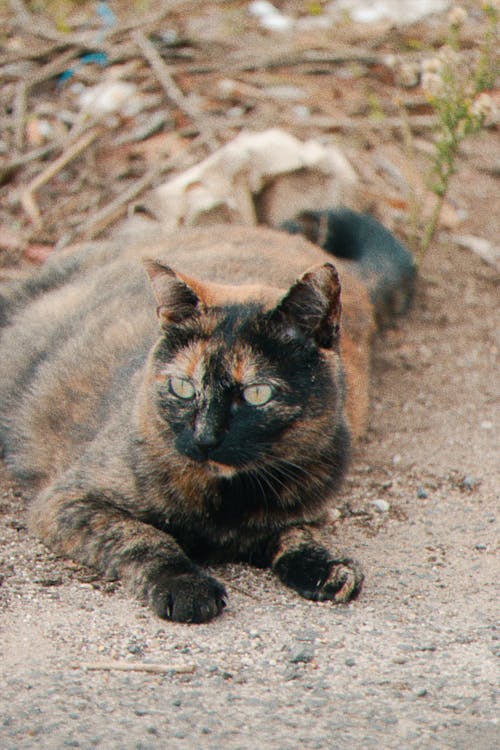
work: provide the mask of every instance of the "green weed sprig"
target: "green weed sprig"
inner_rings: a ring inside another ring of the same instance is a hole
[[[435,148],[428,183],[428,187],[435,197],[434,207],[418,242],[413,237],[417,258],[422,261],[435,235],[445,198],[448,192],[451,178],[457,168],[457,159],[461,143],[466,137],[477,132],[494,121],[495,116],[493,99],[484,91],[492,87],[498,71],[498,24],[499,18],[498,3],[488,2],[483,6],[488,18],[488,28],[481,45],[478,58],[468,64],[462,51],[461,30],[467,16],[466,11],[458,7],[451,10],[449,14],[450,28],[447,41],[435,57],[424,60],[422,64],[421,85],[437,117]]]

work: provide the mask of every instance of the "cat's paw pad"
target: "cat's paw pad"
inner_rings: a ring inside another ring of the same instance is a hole
[[[208,622],[219,614],[226,605],[226,591],[223,585],[212,577],[201,573],[186,573],[177,575],[162,575],[155,583],[152,598],[153,608],[161,618],[178,622],[199,623]]]
[[[303,597],[317,601],[331,600],[337,603],[344,603],[355,597],[359,592],[364,578],[358,562],[348,558],[335,559],[328,550],[318,545],[307,544],[293,550],[283,553],[274,564],[274,570],[285,584],[294,589]]]

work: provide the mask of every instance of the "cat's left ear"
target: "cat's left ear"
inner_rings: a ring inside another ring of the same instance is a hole
[[[161,327],[165,327],[173,323],[178,323],[199,315],[202,307],[201,300],[192,288],[179,277],[174,270],[160,261],[146,259],[143,263],[150,280],[158,305],[156,310]]]
[[[297,330],[308,338],[312,339],[320,348],[331,349],[337,347],[340,332],[341,304],[340,298],[341,288],[337,271],[333,264],[326,263],[311,268],[300,278],[293,285],[271,314],[271,318],[285,325],[288,329]]]

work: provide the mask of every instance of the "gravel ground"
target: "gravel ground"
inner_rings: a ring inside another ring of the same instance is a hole
[[[210,624],[191,626],[164,622],[129,598],[118,583],[99,581],[91,571],[52,555],[26,532],[23,497],[0,468],[0,749],[9,750],[76,748],[199,750],[307,750],[315,748],[332,750],[496,750],[500,747],[498,589],[499,571],[498,388],[498,274],[476,256],[452,243],[449,236],[432,247],[423,265],[415,307],[408,319],[378,340],[374,354],[372,421],[367,438],[359,447],[346,487],[339,497],[335,533],[339,543],[363,562],[367,580],[360,598],[346,607],[310,603],[285,590],[270,573],[241,566],[224,566],[213,571],[229,590],[229,604],[221,617]],[[496,246],[500,232],[498,173],[500,154],[497,128],[466,144],[448,204],[461,221],[447,230],[483,238]],[[395,206],[401,193],[383,189],[390,181],[387,164],[405,164],[404,148],[390,130],[363,138],[346,130],[341,140],[359,172],[381,179],[372,195],[377,206]],[[394,92],[391,86],[372,78],[338,79],[339,93],[330,101],[325,77],[300,77],[292,67],[289,79],[312,87],[309,100],[351,118],[376,85],[380,102]],[[254,108],[259,127],[293,122],[292,103],[266,100]],[[209,23],[198,27],[207,35],[215,33]],[[430,21],[426,28],[431,40],[436,28]],[[312,125],[298,134],[314,136]],[[422,27],[407,33],[421,37]],[[64,231],[64,217],[54,223]]]

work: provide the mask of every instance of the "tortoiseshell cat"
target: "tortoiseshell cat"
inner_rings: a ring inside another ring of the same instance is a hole
[[[322,524],[333,494],[339,487],[348,462],[350,442],[366,428],[370,347],[377,314],[407,305],[415,272],[410,254],[375,220],[347,210],[306,214],[286,227],[288,232],[227,226],[187,230],[148,247],[124,249],[119,243],[97,243],[54,256],[39,273],[25,281],[5,286],[0,298],[0,436],[8,466],[35,496],[31,511],[31,528],[52,550],[97,568],[104,576],[122,578],[135,594],[150,604],[160,617],[187,622],[206,622],[222,611],[227,596],[223,586],[197,565],[237,559],[272,568],[283,582],[309,599],[345,602],[358,593],[363,577],[357,562],[334,554],[322,538]],[[301,231],[351,261],[339,260],[344,311],[341,336],[340,279],[328,253],[293,233]]]

